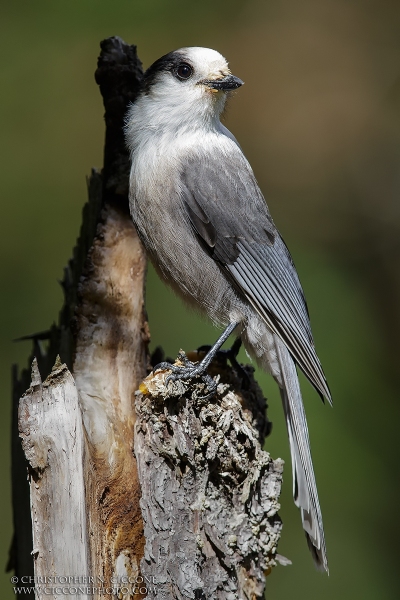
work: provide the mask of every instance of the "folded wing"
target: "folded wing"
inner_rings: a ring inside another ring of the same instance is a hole
[[[239,148],[233,145],[229,152],[216,144],[211,153],[200,151],[185,160],[182,165],[180,185],[182,200],[193,228],[209,254],[218,262],[242,295],[246,297],[273,332],[277,334],[287,347],[295,361],[321,395],[330,401],[330,392],[314,346],[306,303],[296,270],[289,252],[274,224],[250,166]]]

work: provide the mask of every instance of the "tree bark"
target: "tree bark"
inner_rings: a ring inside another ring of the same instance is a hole
[[[283,461],[274,461],[261,449],[269,426],[265,415],[266,403],[248,367],[240,376],[222,360],[212,363],[210,373],[220,378],[217,396],[205,402],[201,382],[165,384],[166,372],[149,375],[149,334],[144,306],[145,256],[129,214],[128,193],[129,158],[123,140],[123,120],[128,104],[135,99],[143,72],[135,49],[116,37],[103,41],[96,75],[105,103],[106,136],[103,172],[93,171],[89,183],[89,201],[84,208],[80,237],[62,283],[66,299],[57,326],[33,337],[32,382],[26,369],[19,378],[14,370],[13,467],[14,539],[9,563],[20,582],[31,588],[33,570],[38,587],[49,577],[51,592],[35,592],[59,599],[72,593],[60,591],[59,585],[83,586],[80,595],[93,598],[114,597],[253,599],[263,597],[265,576],[279,558],[276,551],[282,523],[277,515]],[[42,341],[47,340],[48,350],[43,352]],[[19,597],[34,596],[21,590]]]
[[[283,465],[280,459],[273,461],[268,453],[262,450],[265,434],[271,427],[265,415],[266,402],[252,375],[252,368],[247,366],[244,380],[240,379],[231,368],[219,365],[216,374],[220,379],[217,394],[210,399],[204,399],[203,383],[191,383],[188,387],[179,382],[165,386],[166,372],[151,374],[142,384],[136,402],[137,420],[135,428],[135,447],[142,490],[141,504],[146,542],[144,557],[141,562],[141,572],[147,581],[154,579],[158,584],[149,590],[148,598],[176,599],[195,598],[226,600],[244,599],[253,600],[264,597],[265,577],[276,563],[276,553],[282,525],[278,514]]]

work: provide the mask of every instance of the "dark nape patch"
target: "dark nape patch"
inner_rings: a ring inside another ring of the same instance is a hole
[[[142,82],[142,89],[145,94],[147,94],[152,86],[157,77],[158,74],[162,72],[174,71],[183,61],[188,62],[187,57],[181,52],[173,51],[157,59],[146,71],[144,74]]]

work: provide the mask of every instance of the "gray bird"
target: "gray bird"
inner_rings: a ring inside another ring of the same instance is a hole
[[[246,349],[261,367],[273,376],[280,389],[289,438],[292,463],[294,502],[299,507],[307,541],[317,567],[328,571],[323,525],[310,450],[308,429],[296,369],[297,364],[321,396],[331,402],[330,392],[314,345],[305,298],[292,258],[273,221],[251,168],[234,136],[220,121],[228,93],[244,83],[231,74],[226,61],[217,51],[194,47],[179,49],[160,58],[145,72],[141,92],[129,109],[126,121],[126,140],[131,152],[130,197],[131,213],[139,235],[158,273],[184,300],[208,315],[217,326],[225,328],[224,332],[201,363],[172,368],[172,379],[187,379],[204,374],[214,355],[233,331],[240,335]]]

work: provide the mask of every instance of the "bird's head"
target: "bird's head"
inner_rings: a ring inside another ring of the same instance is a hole
[[[226,60],[221,54],[212,49],[197,47],[190,47],[180,49],[166,54],[153,63],[144,74],[141,93],[130,113],[130,118],[139,118],[147,120],[148,124],[163,128],[166,126],[172,129],[181,126],[202,125],[219,118],[224,107],[228,93],[242,85],[243,81],[231,74]]]

